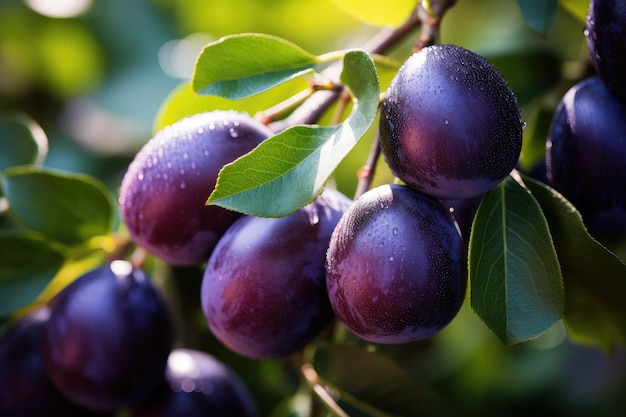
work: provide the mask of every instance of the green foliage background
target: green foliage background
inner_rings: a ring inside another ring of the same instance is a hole
[[[19,182],[54,190],[47,173],[63,170],[69,179],[99,196],[109,193],[113,199],[129,161],[156,129],[197,111],[225,108],[242,109],[252,113],[265,109],[303,87],[303,80],[294,80],[268,92],[240,101],[193,95],[188,87],[194,58],[204,44],[230,34],[256,32],[283,37],[314,55],[361,45],[380,29],[349,14],[350,1],[312,0],[120,0],[94,1],[87,13],[63,20],[40,15],[18,0],[0,1],[0,113],[26,115],[43,129],[49,140],[48,149],[24,150],[26,163],[41,164],[33,173],[13,169],[5,173],[0,196],[12,192],[11,183]],[[319,375],[355,398],[366,399],[384,408],[390,414],[367,414],[367,407],[356,407],[350,415],[420,415],[430,408],[430,388],[439,392],[446,400],[462,408],[467,416],[526,415],[537,412],[571,416],[620,416],[626,409],[626,356],[621,348],[608,353],[570,340],[560,320],[549,331],[531,342],[506,347],[466,305],[450,326],[430,340],[411,344],[352,350],[354,345],[365,345],[345,333],[346,349],[320,349],[311,353]],[[541,158],[551,115],[564,92],[579,79],[591,74],[583,31],[587,2],[578,0],[557,1],[459,0],[443,19],[441,42],[461,44],[494,62],[516,94],[526,123],[521,169],[530,170]],[[260,405],[263,416],[305,416],[309,399],[290,361],[252,361],[229,352],[210,335],[196,305],[201,272],[195,268],[173,268],[155,261],[147,265],[155,280],[168,295],[179,323],[179,336],[186,346],[204,349],[221,358],[245,380]],[[20,295],[43,301],[77,275],[104,259],[114,247],[106,232],[120,227],[112,201],[102,202],[95,211],[88,208],[96,200],[70,194],[66,197],[97,217],[98,230],[56,231],[45,225],[26,236],[9,236],[0,241],[0,260],[10,259],[15,270],[0,272],[0,282],[35,274],[32,287]],[[369,131],[340,165],[331,182],[349,196],[355,192],[356,172],[365,160],[374,134]],[[17,297],[6,283],[0,296],[0,311],[11,311]],[[417,34],[392,51],[392,57],[401,63],[410,53]],[[380,161],[374,185],[393,181],[385,163]],[[9,231],[15,226],[0,206],[0,226]],[[26,247],[42,265],[11,255],[25,252]],[[604,315],[580,323],[602,329]],[[382,71],[380,84],[384,88],[394,73]],[[15,130],[1,130],[0,141],[8,140]],[[54,200],[40,203],[54,212]],[[91,178],[101,181],[107,191],[98,195],[100,184]],[[617,247],[617,254],[626,259],[623,247]],[[52,237],[56,244],[42,244]]]

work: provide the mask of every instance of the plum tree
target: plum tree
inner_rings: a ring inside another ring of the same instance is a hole
[[[132,417],[175,417],[179,416],[194,417],[200,417],[210,415],[214,417],[256,417],[258,413],[254,399],[242,381],[230,368],[213,356],[203,351],[181,348],[177,348],[170,353],[163,383],[144,401],[132,409]]]
[[[146,275],[126,261],[113,261],[84,274],[58,294],[53,303],[43,342],[43,356],[45,366],[52,380],[61,392],[73,401],[87,408],[102,411],[114,411],[142,400],[156,385],[162,377],[173,342],[173,328],[168,307]]]
[[[598,73],[607,86],[609,91],[626,104],[626,5],[623,1],[615,0],[590,0],[585,32],[587,39],[590,60]]]
[[[588,228],[594,233],[618,235],[626,231],[626,150],[626,105],[613,96],[600,77],[594,76],[580,82],[571,88],[563,97],[556,110],[546,145],[546,165],[548,182],[574,204],[582,214]]]
[[[187,117],[160,131],[139,151],[128,168],[121,185],[119,200],[120,214],[135,243],[171,264],[182,265],[204,264],[221,235],[240,214],[215,206],[205,206],[205,201],[215,185],[218,173],[223,166],[249,151],[273,133],[268,128],[247,115],[231,111],[212,111]]]
[[[72,402],[59,391],[52,382],[43,364],[42,349],[46,325],[50,314],[50,309],[46,306],[33,311],[12,325],[0,340],[0,397],[0,415],[14,417],[25,417],[49,415],[73,417],[93,417],[110,415],[100,413],[86,409]]]
[[[443,205],[438,201],[402,185],[383,185],[370,190],[357,199],[340,220],[331,238],[326,264],[329,299],[338,320],[359,337],[376,343],[401,343],[424,339],[443,329],[456,315],[463,301],[466,288],[466,271],[464,245],[456,223]]]
[[[324,268],[325,255],[332,231],[351,200],[337,191],[328,188],[315,201],[290,215],[278,218],[266,218],[246,216],[237,220],[218,243],[206,266],[201,292],[203,310],[210,328],[217,338],[234,351],[253,358],[275,358],[285,356],[305,346],[327,325],[333,317],[326,292]]]
[[[523,124],[515,96],[504,79],[493,65],[478,54],[456,45],[443,44],[427,47],[412,55],[398,71],[387,90],[381,107],[380,136],[383,154],[393,173],[412,188],[439,198],[452,199],[470,198],[486,192],[504,179],[517,164],[521,149]]]

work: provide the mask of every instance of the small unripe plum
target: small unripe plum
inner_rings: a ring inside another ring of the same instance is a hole
[[[488,191],[508,176],[518,161],[521,150],[523,124],[516,98],[505,80],[491,63],[476,53],[455,45],[443,44],[427,47],[414,54],[403,64],[387,89],[381,106],[380,135],[383,154],[393,174],[414,189],[435,197],[445,199],[459,199],[475,197]]]
[[[44,364],[52,380],[62,393],[75,402],[91,409],[103,411],[114,411],[141,401],[161,381],[173,342],[173,330],[169,309],[145,273],[125,261],[115,261],[84,274],[61,291],[55,299],[47,326],[43,347]]]
[[[331,238],[326,265],[329,298],[337,319],[360,338],[376,343],[393,344],[415,341],[431,336],[443,329],[457,314],[464,299],[466,287],[466,269],[464,245],[456,223],[441,202],[402,185],[383,185],[370,190],[357,199],[340,220]]]
[[[563,97],[556,110],[546,145],[546,166],[548,183],[572,202],[582,215],[586,225],[592,234],[613,235],[620,234],[626,231],[626,105],[613,96],[599,77],[595,76],[586,79],[573,86]]]
[[[256,404],[251,394],[240,378],[228,367],[212,355],[202,351],[191,349],[178,348],[172,351],[169,357],[163,384],[138,406],[133,408],[132,417],[202,417],[206,416],[217,417],[254,417],[258,415]]]
[[[87,410],[70,401],[55,387],[48,375],[43,363],[42,350],[45,329],[50,312],[48,307],[43,307],[22,318],[11,326],[0,340],[0,416],[9,417],[59,416],[68,417],[92,417],[109,415]]]
[[[585,33],[587,38],[590,59],[596,70],[607,86],[608,90],[626,104],[626,3],[622,0],[590,0]]]
[[[120,214],[134,242],[159,258],[176,265],[195,265],[205,263],[217,241],[229,226],[241,215],[217,206],[205,206],[206,200],[214,188],[218,174],[223,166],[248,152],[272,134],[269,128],[247,115],[231,111],[215,111],[197,114],[183,119],[160,131],[139,151],[129,166],[121,184],[119,200]]]
[[[324,265],[326,252],[332,231],[351,200],[337,191],[328,188],[314,202],[287,216],[278,218],[265,218],[245,216],[235,222],[219,242],[207,263],[201,289],[203,310],[210,329],[219,340],[232,350],[246,356],[259,359],[283,357],[304,347],[330,322],[333,317],[326,292]]]

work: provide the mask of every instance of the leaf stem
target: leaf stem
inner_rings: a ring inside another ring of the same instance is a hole
[[[313,366],[308,363],[304,363],[300,368],[301,373],[312,391],[323,404],[334,414],[338,417],[350,417],[333,398],[322,384],[318,375]]]

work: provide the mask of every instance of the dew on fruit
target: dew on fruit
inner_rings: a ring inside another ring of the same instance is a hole
[[[399,232],[397,228],[393,228],[392,232],[394,236],[397,236]]]
[[[180,190],[181,189],[185,189],[186,187],[186,183],[183,181],[181,181],[179,185]]]
[[[201,127],[197,129],[197,133],[199,134],[203,134],[204,133],[204,129]]]

